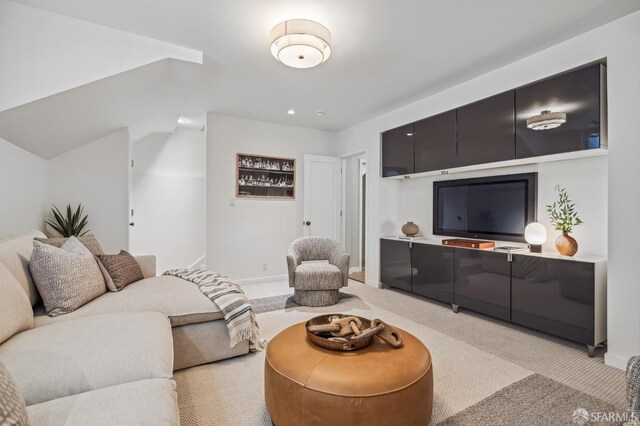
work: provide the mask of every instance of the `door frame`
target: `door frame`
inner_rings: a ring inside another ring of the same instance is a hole
[[[303,214],[302,235],[305,236],[309,235],[309,230],[304,223],[310,218],[308,209],[310,205],[310,190],[311,183],[309,178],[310,174],[310,163],[314,160],[326,160],[331,159],[333,164],[337,160],[337,164],[340,168],[339,172],[341,177],[337,178],[335,192],[341,191],[341,187],[343,178],[342,173],[342,163],[341,158],[332,156],[311,154],[304,154],[304,169],[303,174],[304,178],[303,205]],[[337,234],[337,240],[341,239],[342,229],[341,218],[342,212],[341,195],[338,195],[337,199],[335,215]]]
[[[341,225],[341,239],[340,241],[343,248],[346,248],[346,216],[344,213],[346,205],[346,175],[345,171],[348,159],[352,157],[358,157],[362,156],[367,163],[367,170],[369,170],[368,157],[368,150],[364,149],[347,153],[340,156],[341,160],[341,194],[342,192],[340,213]],[[369,203],[370,197],[365,197],[365,207],[364,205],[365,213],[365,242],[366,240],[366,236],[369,225]],[[359,247],[360,264],[357,266],[362,269],[362,258],[361,247]],[[361,229],[361,218],[359,218],[359,226]],[[365,268],[365,283],[366,281],[367,272]],[[359,186],[361,182],[361,179],[359,175]],[[365,252],[365,257],[369,254]],[[365,265],[369,263],[365,260]],[[358,166],[358,175],[360,170]]]

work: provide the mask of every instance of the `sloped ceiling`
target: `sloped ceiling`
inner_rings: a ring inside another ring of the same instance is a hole
[[[81,143],[80,138],[98,134],[117,124],[151,128],[159,124],[165,112],[171,110],[179,114],[215,112],[334,131],[343,129],[502,66],[639,9],[640,0],[541,0],[534,2],[519,0],[462,0],[452,1],[422,0],[271,0],[192,0],[185,2],[160,0],[19,0],[25,4],[205,52],[202,66],[197,71],[174,60],[162,76],[155,74],[155,64],[39,101],[0,114],[0,137],[50,156]],[[313,69],[301,70],[287,68],[273,59],[269,51],[269,31],[277,22],[293,18],[315,19],[330,28],[334,39],[333,55],[327,62]],[[163,106],[158,97],[169,103],[174,99],[167,92],[180,99],[181,104]],[[313,115],[316,110],[325,111],[324,119]],[[285,114],[290,107],[296,110],[294,117]],[[84,120],[75,120],[76,111]],[[43,126],[39,131],[30,126]]]

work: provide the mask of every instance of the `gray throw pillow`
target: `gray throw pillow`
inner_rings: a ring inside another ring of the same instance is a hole
[[[106,287],[103,275],[92,253],[75,237],[70,237],[68,241],[60,248],[34,240],[34,248],[30,263],[30,270],[37,288],[43,300],[46,312],[51,316],[57,316],[71,312],[106,292]]]
[[[78,240],[94,255],[103,254],[104,252],[101,246],[93,234],[88,234],[88,235],[77,237]],[[67,237],[61,237],[59,238],[35,238],[35,240],[60,248],[70,239]]]
[[[5,366],[0,361],[0,425],[7,425],[24,426],[29,425],[25,402]]]

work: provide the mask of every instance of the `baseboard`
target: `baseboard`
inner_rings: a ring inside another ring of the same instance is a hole
[[[359,267],[350,267],[349,270],[349,274],[355,273],[357,272],[361,272],[362,269]]]
[[[270,276],[251,278],[239,279],[233,281],[239,284],[248,284],[261,283],[288,280],[288,275],[278,275],[274,276]]]
[[[372,280],[365,280],[365,284],[375,288],[382,288],[382,284],[376,281]]]
[[[619,369],[625,371],[627,365],[628,359],[623,357],[618,356],[607,352],[604,357],[604,361],[605,365],[611,366]]]

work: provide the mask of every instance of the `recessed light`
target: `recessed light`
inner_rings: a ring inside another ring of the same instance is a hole
[[[325,115],[326,114],[322,111],[316,111],[315,114],[315,116],[320,117],[324,117]]]
[[[185,118],[181,117],[178,119],[178,123],[183,124],[187,122],[187,120]]]
[[[296,113],[295,110],[291,109],[290,109],[286,112],[290,115],[294,115]]]
[[[405,135],[409,136],[409,137],[414,135],[414,133],[410,132],[409,132]]]

